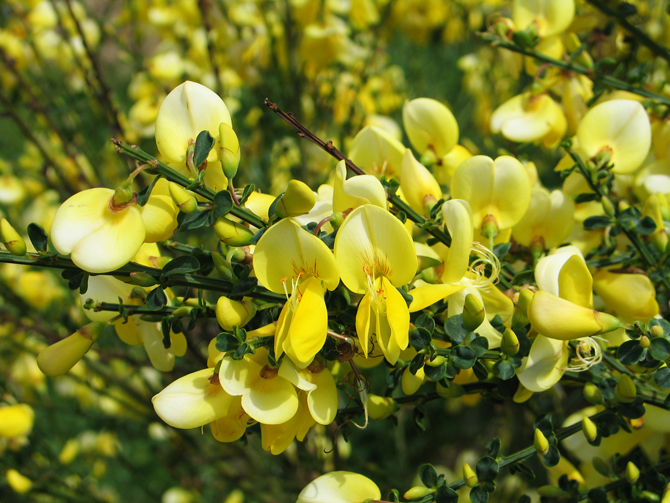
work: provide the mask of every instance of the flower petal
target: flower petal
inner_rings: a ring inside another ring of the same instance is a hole
[[[292,418],[297,412],[299,403],[296,391],[292,384],[288,381],[278,376],[277,377],[268,379],[260,378],[249,391],[242,396],[242,406],[247,413],[254,419],[262,423],[269,424],[280,424],[285,422]]]
[[[328,473],[319,477],[311,482],[302,490],[297,499],[297,503],[360,503],[368,499],[376,500],[380,500],[382,494],[376,484],[366,477],[352,472],[338,471]]]

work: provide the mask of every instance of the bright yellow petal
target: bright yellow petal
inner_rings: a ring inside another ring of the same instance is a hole
[[[386,313],[389,325],[392,333],[391,338],[394,343],[399,349],[397,356],[394,349],[393,354],[385,354],[390,363],[395,364],[399,355],[399,352],[407,348],[409,341],[409,327],[410,319],[409,310],[405,300],[401,294],[394,288],[388,280],[384,276],[382,283],[386,300]]]
[[[424,309],[464,288],[463,285],[457,284],[427,284],[410,290],[409,293],[413,298],[409,308],[409,312],[416,312]]]
[[[569,354],[566,347],[567,342],[538,335],[534,341],[529,354],[522,365],[517,371],[517,375],[522,385],[527,389],[533,392],[542,392],[554,386],[561,378],[567,365]]]
[[[245,433],[248,421],[251,419],[243,410],[241,404],[241,397],[232,397],[231,403],[229,407],[228,412],[225,416],[217,419],[210,424],[213,437],[220,442],[233,442],[241,438]]]
[[[141,208],[141,214],[146,230],[145,241],[151,243],[168,239],[174,234],[177,226],[177,208],[169,192],[167,180],[161,178],[155,185],[149,198],[145,206]]]
[[[473,230],[472,212],[469,204],[465,200],[453,199],[444,203],[442,207],[443,216],[447,229],[452,237],[452,242],[448,249],[448,254],[445,263],[445,271],[441,278],[444,283],[455,283],[461,280],[465,275],[469,266],[470,251],[474,235]]]
[[[327,425],[333,422],[337,413],[338,398],[336,385],[333,377],[330,371],[325,367],[321,372],[315,373],[310,375],[312,383],[316,385],[316,389],[308,393],[307,402],[310,413],[314,420],[320,424]]]
[[[452,113],[444,104],[429,98],[418,98],[407,102],[403,107],[403,123],[412,146],[421,154],[431,148],[439,159],[450,152],[458,141],[459,135],[458,125]]]
[[[263,367],[259,364],[246,356],[241,360],[234,360],[230,357],[226,357],[222,359],[220,368],[219,377],[221,385],[226,392],[234,396],[242,395],[255,384],[260,378],[260,372]]]
[[[381,500],[381,493],[376,484],[366,477],[355,473],[342,471],[336,471],[321,476],[311,482],[302,490],[297,499],[297,503],[360,503],[368,499],[377,500]]]
[[[254,419],[262,423],[269,424],[280,424],[286,422],[294,416],[298,408],[298,398],[295,389],[291,383],[278,376],[277,377],[268,379],[260,378],[249,391],[242,396],[242,406],[247,413]]]
[[[284,340],[284,349],[294,361],[299,368],[305,368],[324,345],[328,328],[328,314],[324,298],[325,290],[318,278],[312,277],[299,286],[302,295],[297,307],[293,314],[287,340]],[[290,344],[290,351],[286,346]]]
[[[332,200],[332,211],[337,212],[359,207],[364,204],[372,204],[380,207],[386,209],[387,205],[386,191],[377,178],[371,175],[361,175],[346,179],[346,167],[343,160],[337,164],[336,170]]]
[[[369,348],[369,340],[372,334],[371,327],[375,322],[371,304],[371,294],[367,293],[359,303],[356,318],[356,329],[362,351],[365,357],[368,358]]]
[[[32,408],[26,404],[18,404],[5,407],[0,407],[0,437],[13,438],[27,435],[31,431],[34,420],[34,413]]]
[[[390,176],[399,173],[403,157],[405,150],[404,146],[387,132],[376,126],[366,126],[357,134],[352,142],[349,152],[349,158],[362,169],[379,176],[383,175]]]

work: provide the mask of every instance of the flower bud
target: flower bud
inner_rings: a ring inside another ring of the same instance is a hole
[[[222,255],[217,252],[213,252],[212,257],[216,270],[221,274],[223,278],[229,281],[233,279],[234,276],[233,271],[231,266],[228,262]]]
[[[634,484],[639,479],[640,471],[634,463],[629,461],[626,467],[625,473],[626,479],[629,483]]]
[[[463,478],[465,485],[471,488],[477,486],[478,482],[478,478],[475,472],[468,463],[464,463],[463,468]]]
[[[614,390],[616,399],[622,403],[631,403],[634,401],[637,392],[635,383],[633,381],[627,374],[622,374],[617,385]]]
[[[430,360],[426,362],[426,366],[427,365],[431,367],[438,367],[445,363],[446,359],[442,356],[441,355],[437,355],[433,360]]]
[[[585,436],[589,442],[592,442],[596,439],[598,434],[596,425],[593,422],[589,417],[584,417],[582,421],[582,429]]]
[[[188,192],[180,185],[170,181],[168,185],[170,194],[175,204],[182,213],[193,213],[198,207],[197,201],[193,195]]]
[[[583,392],[584,398],[590,403],[594,405],[604,404],[604,400],[600,389],[594,384],[589,382],[584,385]]]
[[[541,334],[547,337],[559,340],[571,340],[612,331],[622,326],[619,319],[611,315],[583,307],[544,291],[538,291],[534,296],[528,311],[528,317],[533,327]]]
[[[503,337],[501,343],[501,348],[502,352],[506,355],[515,355],[519,350],[519,341],[517,336],[511,329],[507,328],[503,333]]]
[[[529,307],[534,295],[533,291],[527,288],[523,288],[525,289],[520,290],[518,299],[517,303],[517,307],[521,313],[525,316],[527,316],[528,310]]]
[[[214,231],[222,242],[229,246],[238,247],[249,245],[254,235],[254,233],[247,227],[237,222],[234,222],[225,217],[221,217],[214,223]]]
[[[426,379],[425,372],[423,367],[419,368],[416,374],[411,374],[409,366],[406,366],[403,372],[401,384],[403,392],[407,395],[412,395],[417,392]]]
[[[614,217],[615,213],[613,205],[611,201],[608,197],[603,197],[601,200],[602,206],[604,211],[606,215],[610,217]]]
[[[32,487],[32,481],[28,478],[24,476],[15,469],[9,469],[6,474],[8,485],[17,493],[22,494],[28,492]]]
[[[239,140],[235,132],[231,126],[225,122],[222,122],[219,126],[219,134],[221,146],[220,160],[224,174],[229,179],[235,178],[240,162],[240,151]]]
[[[389,397],[384,397],[373,394],[368,394],[368,399],[367,403],[368,411],[368,416],[372,419],[376,419],[380,420],[388,417],[395,412],[398,408],[397,404],[393,398]]]
[[[483,323],[485,316],[484,306],[481,300],[476,296],[472,294],[469,294],[465,296],[463,315],[463,324],[468,331],[474,331]]]
[[[239,302],[223,296],[217,300],[216,311],[216,317],[219,324],[223,329],[228,331],[233,330],[234,325],[241,328],[244,326],[255,316],[257,308],[253,303],[246,301]]]
[[[1,218],[0,221],[0,239],[8,250],[14,255],[21,256],[26,255],[27,248],[24,240],[5,218]]]
[[[104,322],[93,322],[80,329],[66,338],[46,348],[40,352],[37,358],[37,363],[41,371],[46,375],[52,377],[59,376],[69,371],[86,353],[91,347],[107,324]]]
[[[664,335],[664,331],[662,326],[658,325],[655,325],[651,327],[650,332],[652,337],[654,338],[663,337]]]
[[[406,500],[415,500],[420,499],[435,491],[434,490],[424,486],[414,486],[404,493],[403,498]]]
[[[547,439],[543,433],[539,428],[536,428],[534,434],[534,446],[536,450],[539,454],[544,455],[548,452],[549,447],[549,443]]]
[[[291,180],[288,185],[286,190],[276,205],[275,210],[276,214],[281,217],[296,216],[302,215],[308,213],[314,206],[316,202],[316,197],[311,189],[304,183],[298,180]]]
[[[147,273],[141,272],[130,272],[130,282],[135,285],[143,287],[149,287],[157,284],[158,282],[154,277]]]
[[[640,347],[641,347],[645,349],[649,347],[650,346],[650,342],[649,338],[645,335],[644,335],[639,338]]]

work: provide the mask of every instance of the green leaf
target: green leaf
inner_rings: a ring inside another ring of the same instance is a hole
[[[182,231],[197,229],[208,225],[210,212],[206,211],[195,211],[191,213],[186,213],[180,212],[177,218],[177,221],[179,226],[179,230]]]
[[[437,484],[437,474],[435,468],[430,464],[425,464],[420,467],[419,475],[422,482],[426,487],[430,488],[434,488]]]
[[[398,490],[396,489],[392,489],[389,493],[387,497],[387,501],[391,503],[396,503],[400,502],[400,495]]]
[[[430,346],[432,339],[431,334],[428,330],[424,328],[418,327],[411,331],[409,335],[409,341],[412,347],[413,347],[418,351],[427,347]]]
[[[161,273],[161,280],[170,276],[177,274],[189,274],[199,270],[200,266],[198,259],[191,255],[175,257],[174,259],[164,266]]]
[[[470,501],[473,503],[487,503],[489,499],[489,493],[481,486],[477,486],[472,488],[469,495]]]
[[[477,359],[476,353],[470,348],[465,346],[455,346],[452,350],[449,358],[452,364],[456,367],[462,370],[468,369],[473,367]]]
[[[445,485],[441,485],[437,490],[435,494],[435,503],[458,503],[459,499],[458,494],[452,489]]]
[[[485,456],[480,459],[477,463],[475,470],[479,480],[483,482],[493,482],[497,476],[499,472],[499,464],[493,457],[489,456]]]
[[[497,258],[501,260],[505,257],[511,248],[511,243],[507,242],[508,243],[502,243],[495,245],[494,246],[493,251]]]
[[[606,492],[600,488],[595,488],[588,491],[588,498],[591,503],[609,503]]]
[[[487,379],[488,379],[489,375],[488,369],[483,364],[481,361],[476,361],[475,365],[473,366],[473,370],[478,380],[483,381]]]
[[[633,230],[643,235],[649,235],[654,233],[656,229],[656,224],[654,220],[650,216],[646,216],[640,220],[635,226]]]
[[[666,360],[670,355],[670,341],[664,338],[655,338],[650,341],[649,353],[654,360],[662,361]]]
[[[159,310],[167,305],[167,300],[168,300],[166,295],[161,287],[158,287],[149,292],[146,299],[146,307],[151,310]]]
[[[549,414],[541,414],[535,418],[533,425],[533,430],[538,429],[542,432],[547,439],[554,436],[552,419]]]
[[[244,187],[244,188],[242,196],[239,200],[241,205],[243,205],[247,200],[250,196],[252,192],[254,192],[255,188],[256,188],[254,184],[249,184]]]
[[[592,192],[588,193],[581,193],[576,196],[574,202],[577,204],[586,202],[595,201],[599,199],[599,196],[595,193]]]
[[[144,187],[138,194],[136,200],[138,205],[143,207],[147,203],[153,189],[156,184],[160,178],[160,176],[156,176],[151,182],[148,186]]]
[[[638,340],[629,340],[620,345],[617,351],[617,357],[620,362],[625,365],[631,365],[636,363],[643,359],[646,352]]]
[[[494,365],[493,369],[497,376],[503,380],[507,380],[512,378],[515,374],[515,370],[513,365],[509,361],[505,360],[498,360]]]
[[[469,342],[469,346],[476,354],[479,359],[481,357],[488,351],[489,347],[488,340],[484,337],[478,336],[473,339],[473,340]]]
[[[222,190],[217,193],[214,197],[213,202],[213,207],[212,211],[214,216],[216,219],[220,218],[229,213],[232,208],[234,204],[232,196],[228,190]]]
[[[396,289],[401,295],[404,299],[408,307],[410,306],[413,300],[413,299],[412,295],[411,295],[401,288],[396,288]]]
[[[463,342],[467,336],[468,332],[465,328],[462,321],[462,314],[458,314],[460,315],[453,316],[447,319],[444,324],[444,328],[446,332],[449,337],[455,344],[459,344]]]
[[[519,473],[528,483],[533,482],[536,478],[536,476],[532,469],[522,463],[516,463],[509,466],[510,473],[514,474]]]
[[[214,146],[215,140],[207,130],[203,130],[197,135],[194,150],[193,164],[196,168],[200,166],[207,158],[211,150]]]
[[[241,360],[247,352],[247,351],[249,347],[247,343],[242,343],[235,351],[232,356],[234,360]]]
[[[423,314],[417,318],[414,324],[417,328],[423,328],[428,331],[431,336],[432,336],[435,327],[435,323],[434,319],[430,316],[426,314]]]
[[[30,223],[27,228],[28,236],[35,249],[39,253],[47,253],[48,238],[47,234],[43,228],[39,225],[35,223]]]
[[[446,376],[447,367],[446,362],[445,364],[435,367],[428,365],[424,365],[424,370],[426,377],[427,377],[436,382],[440,381],[442,379]]]
[[[639,223],[641,216],[640,210],[632,206],[627,208],[619,214],[617,221],[623,228],[628,229],[632,229]],[[590,217],[593,218],[598,218],[596,217]]]
[[[418,354],[411,360],[409,367],[409,371],[413,374],[411,375],[416,375],[416,374],[421,367],[424,366],[425,359],[425,355],[423,354]]]
[[[230,332],[224,332],[217,335],[216,348],[218,351],[225,352],[232,350],[236,350],[240,345],[239,341],[235,338],[234,334]]]
[[[240,281],[233,288],[230,293],[230,299],[237,300],[233,297],[242,297],[247,294],[253,291],[256,287],[258,283],[256,278],[247,278]]]
[[[608,217],[602,216],[594,216],[588,218],[584,220],[583,225],[584,230],[593,230],[606,227],[612,224],[612,220]]]
[[[498,456],[501,446],[501,441],[499,437],[495,437],[488,442],[485,446],[486,451],[488,455],[494,458]]]
[[[79,287],[79,291],[80,295],[84,295],[87,292],[88,288],[88,284],[89,274],[85,272],[82,276]]]
[[[550,445],[548,450],[546,454],[542,456],[542,460],[547,467],[552,467],[557,465],[560,460],[560,453],[558,449],[555,445]]]
[[[617,408],[617,412],[622,416],[631,419],[637,419],[643,417],[645,413],[644,403],[643,398],[637,395],[632,403],[622,403],[618,404]]]
[[[657,370],[654,375],[654,379],[656,383],[661,389],[665,390],[670,389],[670,368],[666,367],[662,367]]]

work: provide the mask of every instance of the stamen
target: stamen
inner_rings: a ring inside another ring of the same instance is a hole
[[[581,372],[587,370],[602,361],[602,350],[598,342],[595,337],[587,337],[579,339],[575,349],[576,357],[571,360],[565,370],[569,370],[577,372]]]
[[[477,257],[470,265],[470,271],[476,276],[472,284],[478,288],[485,288],[498,282],[501,268],[500,262],[497,256],[488,248],[480,243],[475,241],[472,245],[470,252]],[[491,265],[491,275],[487,277],[485,274],[486,265]]]

